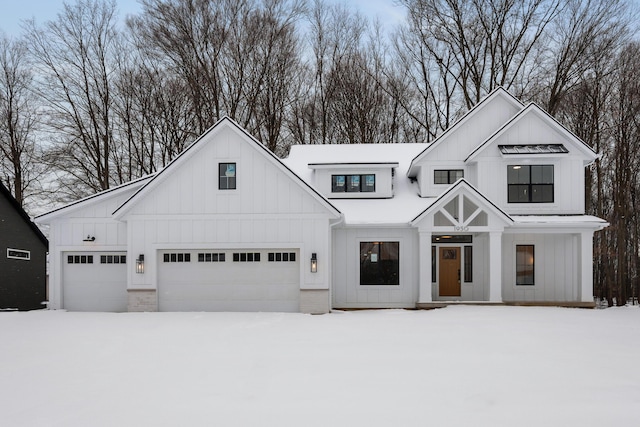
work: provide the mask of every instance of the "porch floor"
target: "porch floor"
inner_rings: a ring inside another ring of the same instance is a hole
[[[430,309],[443,308],[449,306],[462,305],[485,306],[536,306],[578,308],[587,308],[592,309],[596,307],[596,302],[554,301],[516,301],[502,302],[480,301],[434,301],[432,302],[428,302],[416,303],[416,309]]]

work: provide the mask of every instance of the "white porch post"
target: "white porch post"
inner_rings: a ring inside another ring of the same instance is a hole
[[[588,231],[580,233],[580,295],[579,297],[581,302],[593,302],[593,231]]]
[[[432,232],[420,232],[419,234],[419,290],[418,301],[419,303],[432,302],[432,285],[431,278],[432,274],[431,269],[432,264],[431,255],[431,246]]]
[[[502,302],[502,232],[489,232],[489,301],[494,302]]]

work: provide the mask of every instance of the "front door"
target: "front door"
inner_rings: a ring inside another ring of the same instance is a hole
[[[460,247],[440,247],[439,258],[439,297],[460,297],[461,293],[460,268],[461,270],[460,253]]]

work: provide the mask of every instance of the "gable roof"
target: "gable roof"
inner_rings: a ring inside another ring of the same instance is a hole
[[[276,156],[261,143],[232,119],[226,115],[199,137],[188,147],[175,158],[163,169],[156,174],[152,179],[147,182],[113,212],[114,218],[118,219],[123,217],[137,202],[143,198],[177,167],[187,161],[198,152],[205,142],[205,137],[220,128],[226,126],[248,139],[253,147],[312,196],[317,201],[337,217],[341,217],[341,212],[324,197],[311,186],[290,169]]]
[[[94,201],[105,199],[109,197],[116,196],[124,192],[133,188],[137,185],[142,186],[147,181],[153,178],[159,172],[156,172],[109,189],[86,197],[62,206],[36,217],[36,220],[41,223],[45,223],[60,216],[67,214],[75,209],[79,209]]]
[[[483,99],[475,105],[466,113],[452,125],[449,127],[440,135],[426,148],[413,159],[407,171],[407,176],[411,177],[415,175],[414,165],[420,162],[425,156],[439,145],[453,132],[458,129],[486,105],[490,103],[494,98],[501,97],[517,107],[521,108],[525,105],[502,87],[497,87]]]
[[[484,206],[495,215],[501,218],[506,222],[510,224],[514,222],[510,215],[509,215],[497,206],[467,181],[463,178],[459,180],[437,198],[435,202],[428,207],[418,215],[411,221],[411,225],[415,225],[419,222],[426,216],[437,210],[443,206],[462,190],[467,190],[479,200],[483,202]]]
[[[532,102],[528,104],[525,108],[516,114],[499,129],[471,152],[464,161],[465,163],[473,160],[494,141],[514,126],[525,117],[530,114],[536,114],[550,126],[565,136],[567,140],[571,142],[592,161],[598,157],[597,153],[583,141],[554,118],[536,104]]]
[[[26,212],[20,205],[8,189],[4,185],[1,181],[0,184],[0,192],[9,203],[9,204],[18,214],[30,228],[34,233],[39,240],[48,248],[49,243],[47,238],[37,226]]]

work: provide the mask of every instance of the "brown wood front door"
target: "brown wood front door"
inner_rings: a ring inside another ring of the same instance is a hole
[[[461,297],[460,269],[461,267],[460,256],[460,247],[441,247],[439,251],[439,296],[444,297]]]

